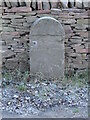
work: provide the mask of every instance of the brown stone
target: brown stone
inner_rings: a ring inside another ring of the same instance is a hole
[[[52,12],[49,10],[39,10],[37,11],[36,12],[36,13],[41,14],[48,14]]]
[[[90,50],[88,49],[83,49],[79,48],[75,50],[77,51],[75,52],[83,54],[88,53],[90,52]]]
[[[42,0],[39,0],[38,3],[38,10],[42,10]]]
[[[2,39],[5,40],[9,40],[7,39],[12,40],[13,38],[20,37],[20,33],[18,32],[13,32],[15,31],[11,32],[3,32],[2,35]]]
[[[83,31],[79,31],[79,32],[81,36],[81,37],[86,38],[90,37],[89,36],[89,32]]]

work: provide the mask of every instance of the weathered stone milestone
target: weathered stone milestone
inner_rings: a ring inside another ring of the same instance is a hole
[[[35,21],[33,25],[32,26],[30,33],[30,72],[33,74],[41,73],[47,78],[58,78],[58,79],[64,76],[64,41],[63,41],[65,37],[64,29],[63,28],[59,21],[56,20],[56,19],[49,17],[42,17]]]

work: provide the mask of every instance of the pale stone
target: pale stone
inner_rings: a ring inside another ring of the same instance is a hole
[[[60,1],[65,5],[63,6],[68,7],[68,0],[63,0],[65,1],[62,0]]]
[[[11,5],[9,0],[5,0],[7,7],[11,7]]]
[[[35,10],[36,10],[36,0],[33,0],[35,1],[31,3],[32,8]]]
[[[52,8],[51,10],[51,14],[60,14],[62,11],[63,10]]]
[[[9,32],[14,31],[14,28],[8,27],[3,27],[2,30],[3,28],[3,32]]]
[[[43,2],[43,9],[46,10],[50,9],[50,6],[48,0],[42,0]]]
[[[32,26],[30,33],[30,42],[31,40],[30,47],[30,72],[33,74],[42,73],[45,77],[49,79],[50,78],[58,78],[58,79],[64,76],[64,42],[63,40],[65,36],[64,30],[61,24],[56,19],[49,17],[43,17],[37,20],[36,21]]]
[[[85,8],[90,8],[90,1],[88,0],[83,0],[84,9]]]
[[[74,5],[78,8],[82,8],[83,7],[82,4],[82,0],[76,0],[76,5]]]

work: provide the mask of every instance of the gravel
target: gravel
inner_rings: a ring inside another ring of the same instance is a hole
[[[22,83],[16,83],[18,84],[11,83],[7,86],[3,88],[2,89],[2,111],[7,111],[12,114],[24,115],[28,115],[31,114],[35,115],[39,114],[40,111],[44,112],[51,108],[59,106],[74,107],[87,107],[88,105],[88,87],[85,85],[82,87],[68,85],[69,86],[63,86],[54,81],[41,81],[43,82],[38,81],[37,82],[33,82],[27,83],[25,85],[26,89],[23,91],[18,90],[18,86]]]

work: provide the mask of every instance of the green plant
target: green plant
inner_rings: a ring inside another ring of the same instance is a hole
[[[27,90],[27,86],[24,84],[20,84],[22,85],[18,85],[18,87],[17,87],[19,91],[26,91]]]
[[[79,111],[80,110],[77,109],[73,110],[73,113],[79,113]]]
[[[27,82],[30,76],[30,75],[29,71],[26,71],[23,75],[23,81],[26,82]]]
[[[88,70],[81,71],[77,71],[75,74],[73,71],[70,73],[73,73],[69,75],[67,70],[66,69],[65,76],[63,82],[63,84],[67,84],[68,83],[72,85],[76,85],[80,87],[87,84],[88,80]]]

